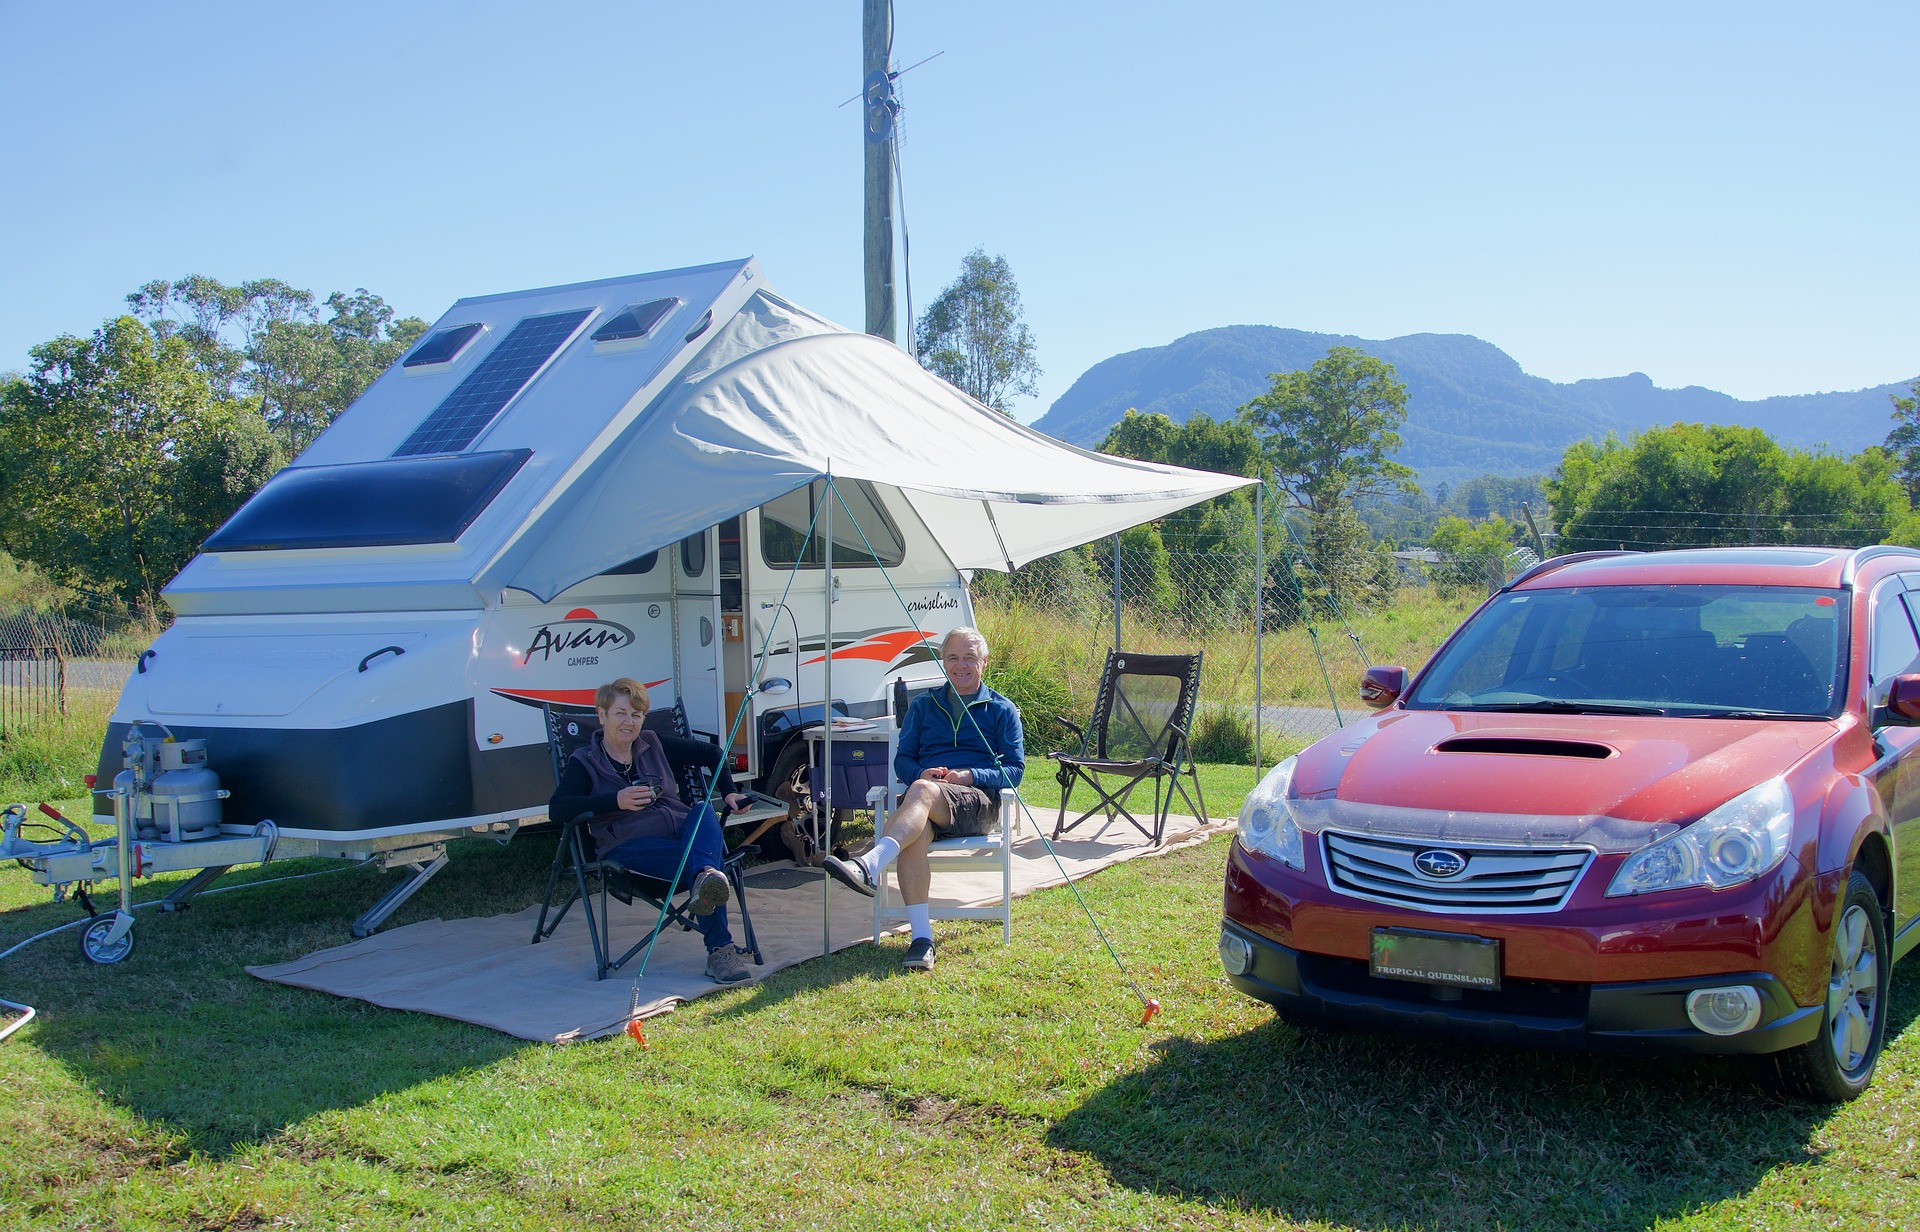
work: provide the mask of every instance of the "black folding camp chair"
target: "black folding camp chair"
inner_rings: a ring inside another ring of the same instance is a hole
[[[1046,755],[1056,763],[1062,798],[1054,839],[1097,814],[1124,818],[1157,846],[1164,841],[1166,822],[1176,790],[1199,819],[1206,816],[1197,773],[1190,752],[1190,733],[1197,702],[1202,655],[1157,655],[1110,651],[1103,671],[1094,712],[1085,729],[1063,717],[1060,721],[1081,739],[1078,752],[1055,751]],[[1133,790],[1151,778],[1155,795],[1152,825],[1143,824],[1126,805]],[[1068,823],[1068,803],[1075,785],[1084,782],[1099,795],[1098,803]],[[1123,779],[1112,791],[1102,784],[1102,777]],[[1192,795],[1182,779],[1192,779]]]
[[[620,968],[669,925],[692,931],[696,927],[685,906],[685,895],[674,901],[674,886],[599,857],[589,826],[593,814],[583,813],[571,819],[559,819],[561,832],[532,941],[534,945],[551,936],[575,902],[582,902],[599,981]],[[650,712],[644,726],[659,736],[666,756],[680,777],[678,785],[682,799],[695,804],[706,797],[708,780],[720,764],[721,751],[716,745],[689,735],[684,711],[677,700],[672,707]],[[595,711],[561,710],[543,705],[550,757],[556,780],[573,752],[585,745],[600,725]],[[648,932],[618,957],[611,957],[608,897],[630,904],[637,899],[651,906],[659,916]],[[757,966],[764,964],[747,903],[741,864],[756,849],[746,845],[726,854],[726,870],[746,947]],[[562,890],[562,871],[571,871],[571,883],[556,906],[555,895]],[[598,919],[589,881],[598,884]]]

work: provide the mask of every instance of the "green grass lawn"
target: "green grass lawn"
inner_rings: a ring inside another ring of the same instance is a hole
[[[397,876],[366,868],[202,898],[186,913],[141,912],[136,953],[117,968],[88,967],[70,930],[0,961],[0,996],[37,1005],[42,1016],[0,1047],[0,1228],[1155,1228],[1909,1228],[1920,1226],[1920,1055],[1920,965],[1894,980],[1894,1038],[1868,1095],[1840,1109],[1795,1105],[1752,1085],[1732,1063],[1567,1056],[1357,1033],[1300,1033],[1225,986],[1215,953],[1224,839],[1163,858],[1125,863],[1081,883],[1086,900],[1163,1012],[1149,1025],[1068,891],[1046,891],[1018,903],[1011,947],[993,926],[939,924],[940,970],[928,977],[899,970],[900,943],[856,946],[648,1022],[649,1051],[621,1038],[559,1048],[254,980],[242,970],[347,940],[347,924]],[[470,841],[393,922],[514,910],[536,897],[553,840],[535,833],[504,847]],[[0,947],[77,916],[10,867],[0,877]],[[1206,782],[1213,813],[1230,815],[1253,774],[1219,767]],[[231,881],[332,867],[304,861],[236,875]]]

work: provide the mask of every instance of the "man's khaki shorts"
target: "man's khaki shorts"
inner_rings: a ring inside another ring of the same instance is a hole
[[[939,782],[951,819],[945,822],[929,819],[936,837],[962,837],[988,834],[996,827],[998,798],[977,787]]]

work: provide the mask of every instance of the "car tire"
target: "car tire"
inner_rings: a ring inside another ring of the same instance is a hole
[[[1862,873],[1852,872],[1835,918],[1829,950],[1830,974],[1826,1003],[1815,1039],[1775,1056],[1777,1082],[1790,1095],[1816,1102],[1842,1102],[1858,1096],[1870,1083],[1884,1042],[1891,960],[1884,910],[1871,884]]]

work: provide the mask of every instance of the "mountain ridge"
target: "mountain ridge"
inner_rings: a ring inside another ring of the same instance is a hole
[[[1883,441],[1892,425],[1890,395],[1906,393],[1911,379],[1858,390],[1786,395],[1748,401],[1699,386],[1663,390],[1642,372],[1562,383],[1529,374],[1498,346],[1472,335],[1420,333],[1380,341],[1266,325],[1235,325],[1196,331],[1163,346],[1127,351],[1091,366],[1032,426],[1071,443],[1094,448],[1127,409],[1163,413],[1180,423],[1199,410],[1221,419],[1270,388],[1269,373],[1308,368],[1334,346],[1351,346],[1391,363],[1410,393],[1398,460],[1419,471],[1423,482],[1455,482],[1481,474],[1522,475],[1551,473],[1569,444],[1612,431],[1623,437],[1658,425],[1689,421],[1759,427],[1785,446],[1851,453]]]

